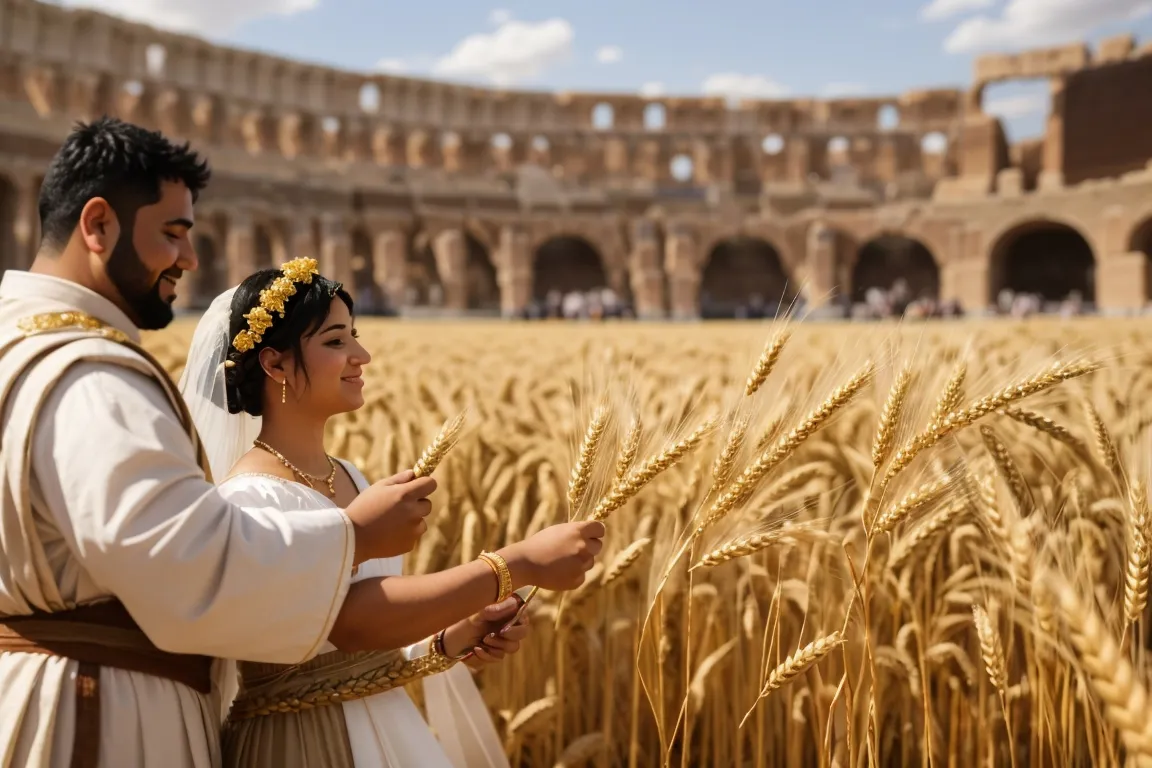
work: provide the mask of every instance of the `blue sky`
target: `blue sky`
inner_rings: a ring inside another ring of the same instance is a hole
[[[545,3],[519,2],[344,0],[60,0],[67,4],[95,7],[226,42],[344,68],[391,71],[475,83],[527,88],[777,97],[893,93],[913,88],[969,84],[974,56],[988,51],[1010,51],[1132,32],[1140,43],[1152,40],[1152,0],[795,0],[791,2],[734,0],[659,2],[651,0],[588,0]],[[990,90],[985,104],[1005,117],[1014,138],[1040,133],[1047,104],[1045,85],[1003,85]]]

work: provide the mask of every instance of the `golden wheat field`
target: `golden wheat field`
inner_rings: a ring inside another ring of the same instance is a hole
[[[1152,524],[1148,503],[1152,322],[1087,320],[904,326],[787,324],[653,325],[446,324],[360,321],[372,354],[365,408],[332,424],[329,448],[377,478],[413,465],[444,424],[465,412],[465,428],[435,471],[440,483],[429,531],[407,563],[413,573],[445,568],[564,520],[598,516],[609,526],[605,552],[582,588],[564,596],[544,594],[535,604],[533,635],[515,658],[482,671],[479,682],[515,766],[1099,766],[1152,763],[1147,601]],[[186,321],[146,342],[178,374],[193,325]]]

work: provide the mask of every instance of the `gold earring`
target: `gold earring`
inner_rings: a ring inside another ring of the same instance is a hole
[[[281,400],[282,404],[286,403],[286,378],[282,383],[282,398]]]

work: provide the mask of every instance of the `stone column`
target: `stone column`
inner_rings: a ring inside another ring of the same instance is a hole
[[[15,180],[14,187],[15,195],[13,217],[13,240],[14,252],[9,258],[6,254],[5,260],[11,268],[24,270],[30,267],[40,246],[40,227],[38,207],[39,190],[36,177],[27,174]]]
[[[351,260],[352,252],[350,235],[341,219],[334,217],[326,217],[322,224],[322,229],[319,265],[321,274],[330,279],[343,284],[346,290],[354,293],[354,278]]]
[[[1050,80],[1051,105],[1045,131],[1042,169],[1038,181],[1039,190],[1058,189],[1064,186],[1065,128],[1065,97],[1066,81],[1063,77]]]
[[[317,258],[315,235],[312,219],[304,215],[298,215],[293,217],[289,225],[288,240],[288,259],[305,258]]]
[[[517,317],[532,301],[533,275],[533,266],[529,235],[518,227],[506,226],[501,228],[495,258],[501,297],[501,312],[504,317]]]
[[[381,290],[389,306],[394,310],[398,310],[405,305],[408,279],[407,270],[407,236],[404,232],[394,229],[386,229],[376,233],[373,240],[373,281]]]
[[[699,247],[692,233],[685,227],[675,226],[668,232],[665,243],[665,267],[668,275],[671,310],[672,318],[677,320],[698,319],[700,315],[699,296],[701,279]]]
[[[807,234],[805,259],[807,266],[807,299],[811,308],[816,309],[835,305],[837,294],[850,291],[850,286],[840,284],[838,273],[839,258],[836,232],[820,220],[810,224]]]
[[[433,239],[432,247],[437,269],[445,293],[444,308],[456,312],[464,312],[468,309],[467,294],[467,263],[468,251],[466,237],[460,229],[450,229],[442,232]]]
[[[1103,314],[1125,314],[1143,308],[1149,299],[1147,282],[1149,267],[1147,254],[1137,251],[1107,255],[1097,263],[1096,303]]]
[[[662,319],[665,315],[665,292],[664,273],[661,268],[659,241],[655,223],[646,219],[640,219],[633,224],[632,250],[629,256],[631,285],[636,316],[640,319]]]
[[[245,212],[239,211],[231,214],[228,218],[225,251],[221,256],[226,258],[228,266],[228,285],[233,286],[237,285],[256,270],[256,257],[253,219]]]

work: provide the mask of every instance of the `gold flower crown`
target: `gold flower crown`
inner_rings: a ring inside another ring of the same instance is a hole
[[[243,316],[248,322],[248,329],[238,332],[232,343],[236,350],[243,353],[253,349],[273,323],[272,313],[276,311],[282,319],[285,315],[285,301],[296,293],[296,283],[311,284],[313,275],[317,274],[317,260],[312,258],[299,258],[287,262],[281,266],[282,275],[274,280],[269,287],[261,291],[258,305]]]

